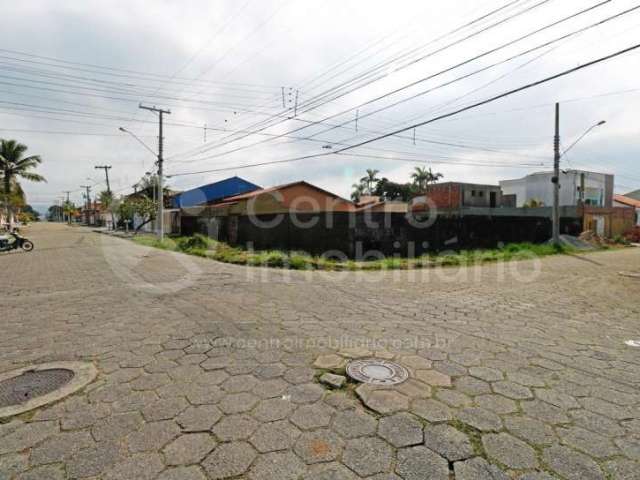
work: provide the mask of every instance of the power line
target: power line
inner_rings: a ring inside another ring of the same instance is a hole
[[[496,23],[484,28],[478,32],[473,33],[444,47],[442,47],[433,52],[422,57],[419,61],[421,61],[427,58],[459,44],[465,41],[489,30],[512,19],[548,2],[549,0],[543,0],[532,7],[530,7]],[[359,88],[374,83],[374,82],[386,77],[391,74],[401,70],[407,67],[399,67],[392,72],[388,72],[369,82],[365,85],[358,87]],[[259,129],[258,132],[279,124],[286,120],[282,120],[274,124],[268,125]],[[247,137],[245,135],[222,144],[218,144],[217,146],[221,146]],[[301,106],[301,108],[306,108],[310,102],[315,101],[318,97],[316,96]],[[329,101],[325,101],[323,104],[317,105],[300,113],[304,113],[329,102]],[[271,119],[266,119],[259,123],[253,125],[247,128],[255,128],[266,121]],[[332,87],[326,91],[334,91],[341,87],[340,85]],[[440,38],[444,38],[449,35],[458,31],[460,29],[456,29]],[[337,99],[347,94],[345,93],[334,98],[330,101],[335,101]],[[476,21],[473,21],[459,28],[463,28],[473,24]],[[377,67],[378,68],[383,68],[388,65],[388,63]],[[355,89],[347,92],[348,93],[355,91]],[[487,17],[485,16],[481,17],[482,18]]]
[[[510,46],[545,30],[583,14],[607,3],[612,0],[605,1],[578,12],[533,31],[518,38],[470,58],[452,67],[447,68],[428,76],[381,95],[356,106],[329,116],[310,124],[287,131],[281,135],[293,134],[312,126],[317,125],[365,106],[378,101],[448,72],[495,52]],[[454,83],[485,71],[489,69],[553,44],[587,30],[598,26],[639,9],[640,5],[632,8],[600,21],[527,50],[511,57],[431,88],[359,117],[361,119],[380,112],[450,85]],[[192,161],[198,161],[217,157],[262,144],[270,141],[273,139],[267,139],[223,152],[221,154],[204,157]],[[199,154],[234,142],[251,135],[247,134],[238,138],[209,147],[199,148]],[[354,120],[351,119],[340,124],[342,126],[349,124]],[[316,134],[323,133],[334,129],[332,127]],[[267,128],[258,129],[258,132],[263,131]]]
[[[221,169],[204,170],[196,172],[188,172],[171,174],[172,177],[207,173],[237,169],[252,168],[252,167],[284,163],[301,161],[307,159],[323,157],[342,153],[381,140],[385,138],[457,115],[462,112],[471,110],[498,100],[549,82],[556,79],[572,74],[600,63],[608,61],[640,48],[640,43],[608,55],[542,79],[505,92],[476,103],[413,125],[384,134],[379,136],[335,151],[308,155],[287,159],[270,161]]]
[[[94,64],[70,61],[53,57],[38,55],[26,52],[0,48],[0,52],[5,52],[10,54],[19,55],[30,58],[34,58],[56,62],[61,64],[85,67],[101,70],[103,75],[107,75],[125,77],[130,77],[134,75],[147,80],[152,79],[157,79],[154,81],[160,81],[168,79],[171,80],[171,76],[152,73]],[[279,89],[279,86],[272,86],[256,84],[232,82],[219,82],[208,80],[202,80],[190,78],[176,77],[171,81],[182,80],[188,82],[196,82],[206,83],[214,85],[244,86],[260,88],[265,88],[274,90]],[[56,64],[38,62],[33,60],[27,60],[10,57],[0,57],[1,58],[10,58],[14,60],[23,62],[36,63],[53,66],[60,68],[69,68],[62,65],[54,65]],[[107,72],[123,72],[118,74]],[[93,70],[84,70],[88,72]]]

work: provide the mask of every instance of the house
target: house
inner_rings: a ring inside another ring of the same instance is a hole
[[[632,229],[636,221],[636,214],[634,209],[626,207],[612,207],[610,208],[585,206],[583,214],[583,229],[587,231],[591,231],[600,237],[608,238],[612,238],[623,235]]]
[[[255,191],[261,189],[261,187],[236,176],[217,182],[201,186],[175,195],[172,200],[172,208],[185,208],[214,203],[224,198]]]
[[[640,200],[640,188],[639,190],[635,190],[631,192],[625,194],[624,196],[635,200]]]
[[[434,206],[438,209],[458,209],[466,207],[472,207],[493,208],[501,206],[502,199],[502,195],[500,187],[496,185],[477,184],[457,182],[445,182],[427,186],[424,196],[428,198],[432,207]],[[415,210],[420,210],[417,204]]]
[[[408,210],[408,203],[406,202],[395,200],[387,200],[378,196],[362,196],[356,204],[355,209],[356,212],[368,212],[377,213],[381,212],[394,213],[406,213]]]
[[[92,226],[104,226],[111,222],[111,219],[108,211],[104,208],[102,204],[96,200],[94,200],[87,205],[85,204],[82,209],[82,221],[86,224]]]
[[[264,189],[258,189],[250,192],[228,197],[219,202],[214,202],[210,205],[215,209],[228,215],[266,215],[280,213],[303,212],[311,213],[330,212],[348,212],[355,211],[355,205],[350,201],[304,181],[299,181]]]
[[[635,214],[634,223],[636,225],[640,225],[640,199],[635,199],[626,195],[615,195],[613,199],[614,207],[625,207],[634,209]]]
[[[212,238],[226,241],[232,244],[251,245],[258,249],[275,249],[315,251],[322,252],[337,248],[342,250],[349,238],[339,233],[347,231],[348,215],[357,211],[354,203],[337,195],[304,181],[290,183],[231,196],[196,207],[181,207],[181,226],[183,234],[198,232],[204,233]]]
[[[567,170],[561,172],[559,179],[560,189],[560,206],[574,207],[582,204],[595,207],[611,208],[613,203],[614,175],[577,170]],[[499,181],[503,196],[507,201],[511,199],[512,206],[519,207],[529,206],[533,201],[539,206],[553,206],[554,186],[552,182],[553,172],[537,172],[518,179]]]

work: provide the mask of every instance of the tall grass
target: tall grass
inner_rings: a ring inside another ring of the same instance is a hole
[[[531,259],[537,257],[574,252],[573,247],[545,244],[519,243],[506,244],[503,248],[454,251],[428,254],[415,258],[390,257],[383,259],[367,261],[337,261],[318,256],[314,256],[301,252],[288,252],[276,250],[264,251],[248,251],[213,240],[203,235],[197,234],[191,237],[165,238],[161,243],[156,237],[140,235],[133,238],[136,243],[146,246],[190,254],[232,264],[303,270],[388,270],[426,268],[438,266],[456,266],[475,265],[489,262]]]

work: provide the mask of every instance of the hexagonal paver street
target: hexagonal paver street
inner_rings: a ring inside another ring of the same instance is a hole
[[[302,272],[235,266],[148,248],[79,227],[43,224],[29,228],[37,249],[30,253],[1,254],[0,373],[51,361],[91,361],[99,371],[97,378],[82,390],[54,404],[0,420],[0,479],[121,479],[200,480],[213,479],[290,480],[547,479],[640,479],[640,349],[624,343],[640,337],[640,281],[618,272],[640,270],[640,250],[633,248],[582,255],[567,255],[500,265],[387,272]],[[355,358],[379,358],[399,363],[409,370],[410,380],[392,387],[370,387],[325,374],[344,376],[346,363]]]

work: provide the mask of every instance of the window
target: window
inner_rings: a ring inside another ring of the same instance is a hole
[[[476,190],[472,190],[471,192],[471,196],[474,197],[476,196]]]
[[[484,191],[479,191],[478,193],[479,197],[483,197],[484,195]]]

